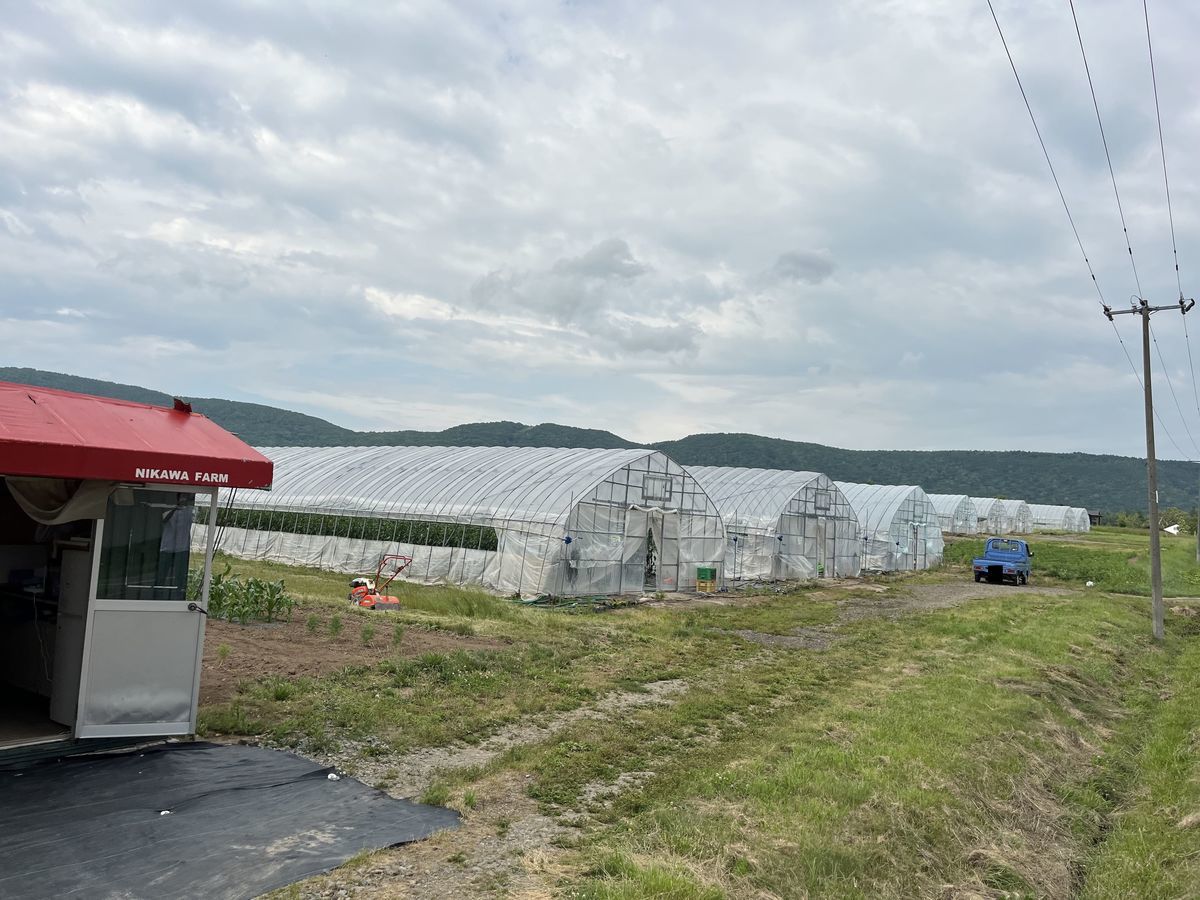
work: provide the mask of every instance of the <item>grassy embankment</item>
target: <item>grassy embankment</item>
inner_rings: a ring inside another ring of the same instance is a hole
[[[474,633],[506,642],[496,650],[425,656],[293,683],[290,693],[248,684],[233,705],[204,711],[206,728],[265,734],[300,747],[366,740],[372,756],[486,735],[508,721],[592,702],[605,693],[664,678],[685,678],[689,689],[674,704],[629,710],[614,718],[578,720],[547,740],[510,750],[484,768],[446,773],[438,794],[460,797],[504,771],[528,774],[529,793],[548,811],[588,814],[563,854],[561,887],[592,897],[838,896],[845,897],[954,896],[953,889],[1001,896],[1182,897],[1200,878],[1200,827],[1187,827],[1200,807],[1195,745],[1200,726],[1200,655],[1191,617],[1172,616],[1165,647],[1151,645],[1145,599],[1100,592],[1114,585],[1138,587],[1118,565],[1137,571],[1144,553],[1144,534],[1098,534],[1085,541],[1037,540],[1038,576],[1099,583],[1095,590],[1059,596],[1012,588],[952,609],[891,619],[836,622],[842,593],[804,591],[717,608],[631,609],[586,616],[525,609],[478,594],[450,589],[405,589],[404,626]],[[737,628],[782,635],[812,624],[834,627],[838,638],[825,652],[757,645],[730,633]],[[343,577],[286,569],[288,585],[310,605],[344,595]],[[1198,574],[1177,546],[1169,545],[1169,582],[1179,590]],[[596,803],[594,787],[639,773],[613,801]],[[278,577],[278,567],[238,563],[248,573]],[[900,582],[885,597],[920,588]]]

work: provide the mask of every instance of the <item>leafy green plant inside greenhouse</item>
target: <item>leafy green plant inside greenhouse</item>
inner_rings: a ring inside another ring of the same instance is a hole
[[[219,510],[217,521],[219,526],[271,532],[336,536],[438,547],[453,547],[494,551],[498,548],[497,532],[491,526],[358,516],[330,515],[315,513],[230,508]]]

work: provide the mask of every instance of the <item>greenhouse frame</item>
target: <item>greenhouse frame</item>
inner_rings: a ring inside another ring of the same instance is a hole
[[[718,509],[691,475],[661,452],[642,449],[582,449],[481,447],[281,447],[261,451],[275,461],[275,482],[270,494],[233,493],[219,514],[221,551],[240,558],[261,559],[370,576],[385,553],[413,557],[400,578],[416,582],[476,585],[500,594],[573,596],[695,589],[697,567],[722,568],[726,537]]]
[[[1032,517],[1029,506],[1024,500],[973,497],[972,500],[976,506],[979,518],[979,531],[994,534],[1026,534],[1032,532]]]
[[[861,561],[863,570],[897,571],[929,568],[940,563],[944,552],[944,540],[936,509],[920,486],[904,485],[875,485],[835,482],[852,506],[859,521],[863,547]]]
[[[825,576],[852,577],[860,573],[859,523],[849,502],[829,478],[821,473],[719,466],[687,466],[687,471],[696,479],[721,512],[728,540],[725,559],[726,577],[733,579],[803,579]]]
[[[1030,504],[1031,522],[1032,531],[1062,531],[1073,532],[1079,530],[1079,525],[1077,513],[1075,509],[1065,506],[1041,504]]]
[[[966,495],[942,494],[927,494],[928,498],[933,505],[944,533],[961,534],[976,534],[979,528],[978,515],[976,508],[970,497]]]
[[[1086,508],[1071,508],[1073,513],[1076,517],[1076,531],[1082,533],[1090,532],[1091,528],[1091,516]]]

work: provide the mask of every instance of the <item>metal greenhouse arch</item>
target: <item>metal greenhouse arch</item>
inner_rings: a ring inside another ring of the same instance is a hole
[[[262,451],[276,462],[273,491],[261,496],[237,494],[220,514],[221,550],[234,556],[312,566],[349,573],[370,572],[385,552],[414,558],[403,577],[425,583],[475,584],[501,594],[577,596],[695,588],[697,566],[722,567],[726,534],[717,508],[690,474],[661,452],[639,449],[596,449],[445,447],[278,447]]]
[[[850,578],[860,573],[858,521],[849,502],[829,478],[821,473],[719,466],[688,466],[688,470],[720,509],[729,541],[726,548],[726,575],[735,579],[764,578],[789,579],[830,575]]]

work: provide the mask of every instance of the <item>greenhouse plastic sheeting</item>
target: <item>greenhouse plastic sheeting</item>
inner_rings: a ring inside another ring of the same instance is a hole
[[[1029,505],[1024,500],[988,498],[972,498],[979,517],[979,531],[991,534],[1023,534],[1032,532],[1032,518]]]
[[[850,577],[859,575],[859,523],[850,504],[830,479],[821,473],[718,466],[690,466],[686,467],[720,509],[728,537],[726,552],[726,576],[739,579],[777,579],[810,578],[822,574]]]
[[[970,497],[964,495],[942,494],[929,494],[928,498],[935,508],[943,532],[957,534],[974,534],[978,532],[978,513]]]
[[[1029,504],[1032,531],[1077,531],[1079,524],[1075,510],[1066,506],[1039,504]]]
[[[693,589],[697,566],[722,567],[726,536],[718,509],[688,472],[660,452],[644,450],[454,447],[373,447],[313,448],[281,447],[262,450],[275,462],[275,484],[269,495],[238,492],[225,500],[223,514],[254,512],[257,519],[220,528],[220,550],[238,557],[296,562],[353,573],[373,572],[379,556],[386,552],[413,556],[415,562],[404,578],[420,582],[474,584],[504,595],[580,595]],[[412,540],[415,522],[465,526],[458,535],[467,546],[429,546]],[[492,531],[496,549],[483,545]]]
[[[1083,508],[1071,508],[1076,517],[1076,526],[1075,530],[1079,532],[1089,532],[1091,529],[1091,518],[1087,509]]]
[[[925,569],[940,563],[944,550],[942,531],[936,511],[923,490],[916,486],[871,485],[835,482],[854,509],[859,522],[863,544],[862,568],[883,571]]]

